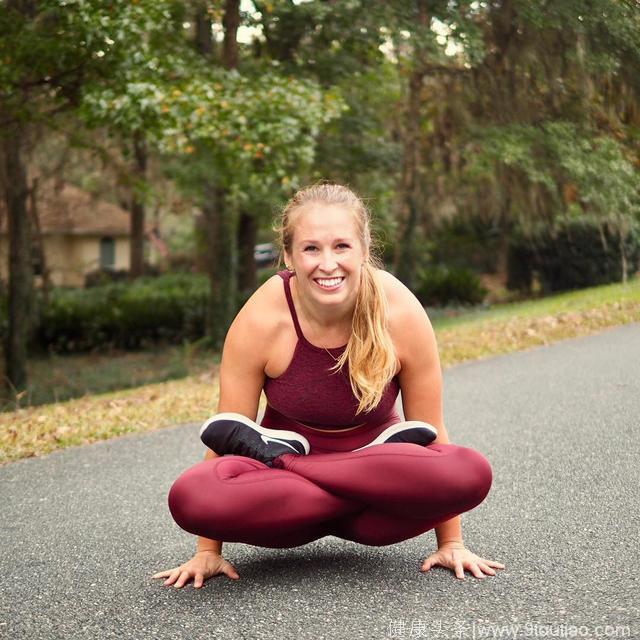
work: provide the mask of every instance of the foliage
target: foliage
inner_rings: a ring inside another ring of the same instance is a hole
[[[135,2],[117,0],[107,3],[97,0],[43,0],[37,3],[1,3],[0,8],[0,26],[3,36],[0,40],[0,58],[4,63],[0,68],[0,92],[5,108],[10,107],[22,121],[40,121],[49,124],[48,120],[60,109],[78,106],[82,91],[88,87],[116,81],[123,66],[134,66],[142,62],[143,52],[163,42],[173,33],[174,13],[179,4],[170,0],[139,0]]]
[[[474,182],[491,181],[495,199],[500,197],[500,185],[495,180],[496,175],[506,175],[510,181],[511,198],[509,204],[512,218],[526,226],[542,219],[551,220],[570,211],[575,215],[588,214],[603,217],[640,218],[640,176],[632,163],[624,146],[613,138],[568,122],[549,121],[536,126],[522,124],[499,127],[489,127],[475,130],[465,177]],[[489,209],[481,213],[492,214]]]
[[[52,292],[49,304],[42,307],[35,337],[36,344],[43,348],[61,352],[71,352],[114,347],[134,350],[158,342],[179,342],[198,339],[203,336],[208,290],[207,279],[203,276],[180,274],[149,279],[143,278],[131,284],[116,283],[84,290],[57,289]]]
[[[442,220],[430,236],[432,246],[431,255],[433,263],[442,263],[447,265],[467,268],[477,272],[486,273],[492,273],[496,271],[496,263],[497,249],[499,237],[496,228],[478,217],[463,218],[459,216],[449,220]]]
[[[630,275],[640,269],[640,225],[636,222],[621,227],[617,219],[606,221],[593,218],[566,218],[560,220],[552,227],[538,226],[532,234],[513,237],[510,250],[508,287],[514,289],[530,290],[534,275],[538,276],[543,293],[576,289],[619,281],[626,275]]]
[[[483,221],[488,229],[477,236],[503,240],[516,225],[530,232],[542,224],[568,227],[581,218],[597,219],[598,228],[625,229],[640,217],[640,14],[631,3],[614,0],[574,0],[558,3],[530,0],[484,3],[461,0],[325,2],[255,1],[256,12],[242,12],[242,24],[260,30],[253,43],[241,44],[238,69],[222,69],[219,41],[210,57],[196,53],[188,25],[195,6],[208,5],[215,32],[221,32],[223,11],[221,3],[184,3],[177,0],[43,0],[39,2],[11,2],[0,4],[0,116],[6,120],[56,127],[62,110],[82,126],[101,127],[129,147],[127,138],[141,131],[150,146],[150,159],[202,207],[210,202],[203,185],[212,183],[225,194],[215,213],[256,215],[263,230],[270,215],[298,187],[320,176],[347,182],[369,199],[389,257],[406,210],[417,218],[406,245],[425,236],[431,240],[442,219],[461,217]],[[435,258],[451,266],[465,261],[439,252],[435,244]],[[598,255],[589,230],[583,236],[593,256]],[[441,271],[432,273],[432,283],[444,278]],[[404,170],[410,161],[416,166],[411,176]]]
[[[450,267],[441,264],[422,269],[419,274],[417,287],[415,294],[422,304],[426,306],[445,306],[453,304],[480,304],[487,292],[482,286],[478,277],[474,273],[467,269],[459,267]]]

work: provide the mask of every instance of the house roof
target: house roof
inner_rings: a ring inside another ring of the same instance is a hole
[[[50,182],[38,189],[37,205],[41,230],[43,235],[61,234],[68,235],[99,235],[128,236],[130,232],[130,220],[129,213],[116,205],[98,199],[91,194],[68,183],[57,184]],[[6,234],[7,226],[6,205],[4,201],[0,201],[0,230]]]

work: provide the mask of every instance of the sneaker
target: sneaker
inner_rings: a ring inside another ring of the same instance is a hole
[[[432,442],[437,436],[437,432],[436,428],[426,422],[416,421],[405,421],[391,426],[386,429],[370,443],[353,451],[356,451],[379,444],[392,443],[412,443],[422,446],[426,446]]]
[[[204,423],[200,431],[200,438],[205,445],[220,455],[236,455],[249,457],[271,466],[274,459],[279,456],[285,454],[307,455],[310,450],[309,442],[305,437],[291,431],[269,429],[261,426],[243,415],[235,413],[221,413],[213,416]]]

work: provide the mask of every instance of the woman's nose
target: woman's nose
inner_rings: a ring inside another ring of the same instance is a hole
[[[335,256],[332,251],[325,251],[321,257],[321,262],[320,267],[325,271],[330,272],[334,271],[337,267],[337,262]]]

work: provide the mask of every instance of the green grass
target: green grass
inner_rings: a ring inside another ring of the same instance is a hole
[[[523,319],[574,312],[580,312],[617,303],[640,302],[640,277],[636,277],[625,284],[617,283],[553,295],[538,299],[495,305],[488,308],[480,307],[468,310],[428,310],[433,325],[436,330],[464,326],[469,326],[479,323],[516,317]]]

